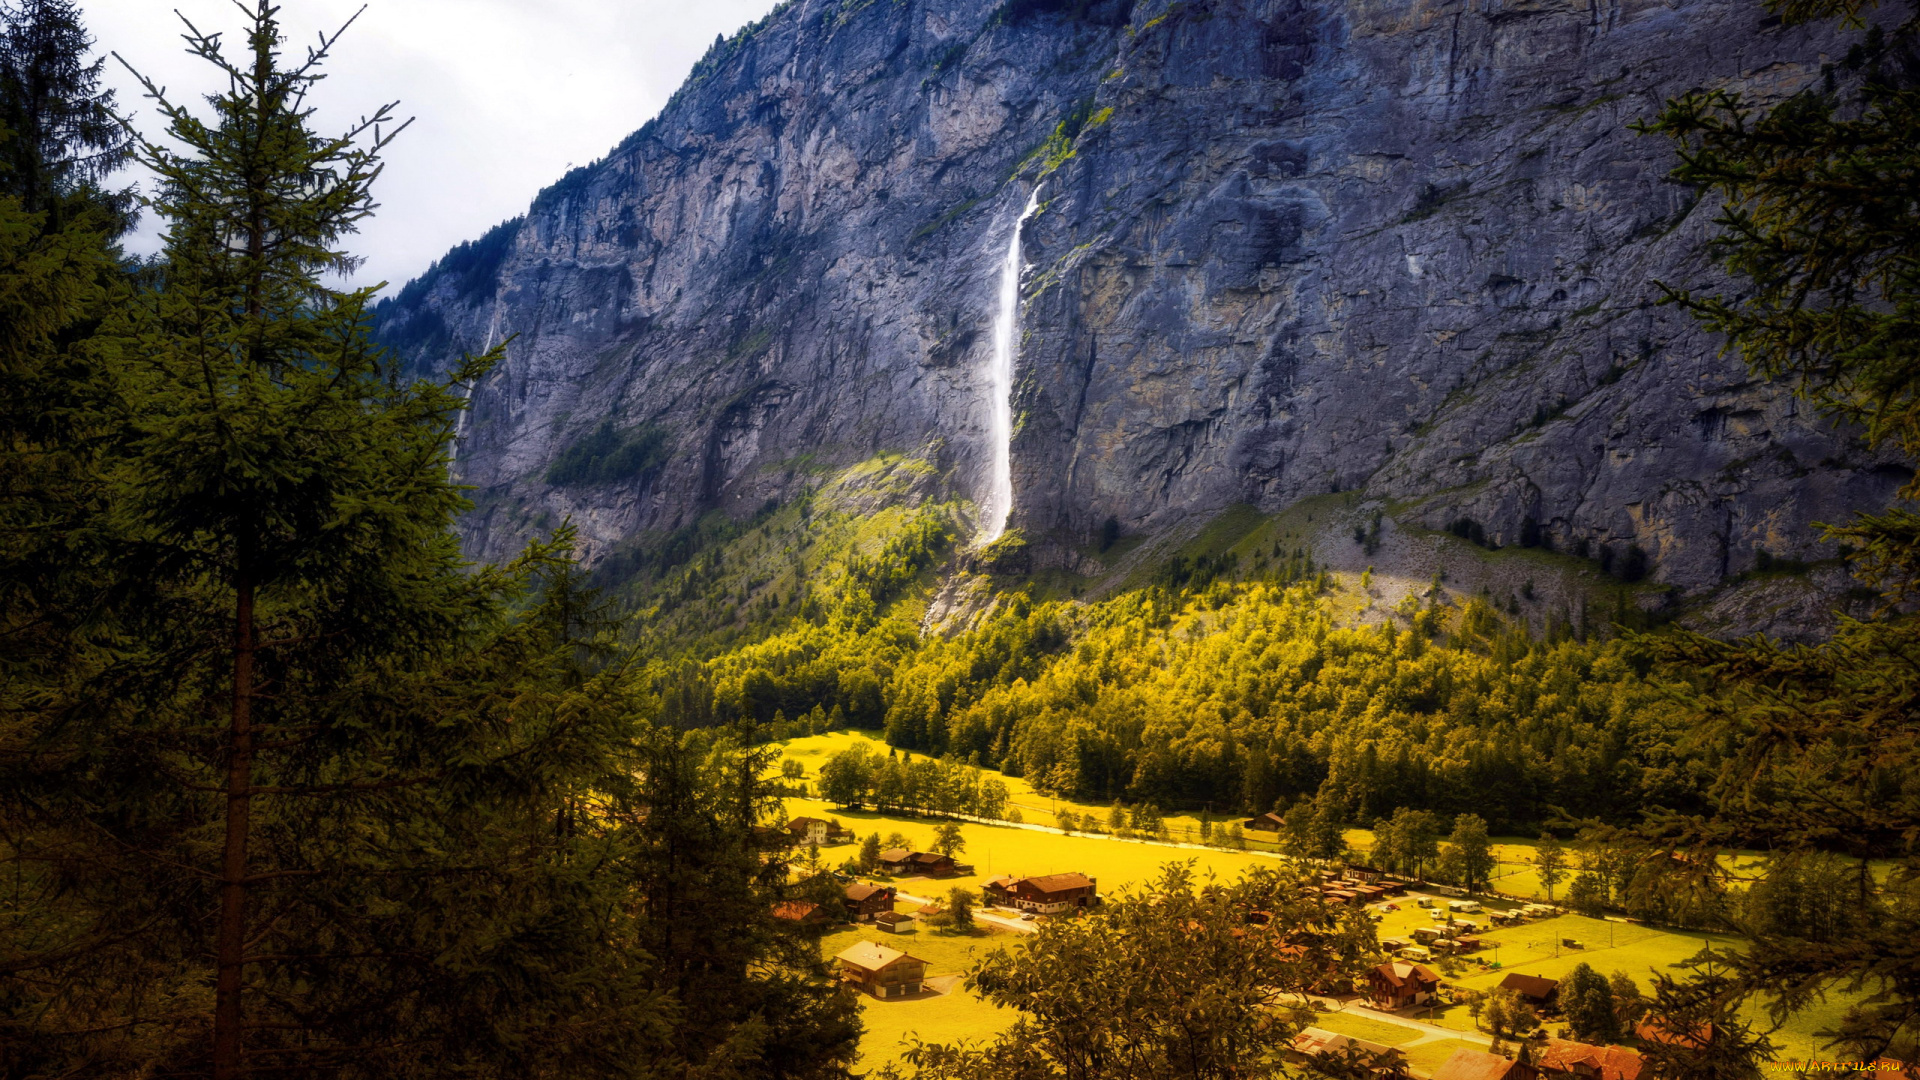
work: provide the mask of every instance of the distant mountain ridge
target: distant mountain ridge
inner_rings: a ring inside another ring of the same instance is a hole
[[[426,372],[513,335],[508,362],[476,388],[458,462],[480,505],[464,526],[473,553],[496,559],[565,516],[579,525],[590,560],[722,510],[739,518],[805,490],[823,470],[898,451],[934,466],[913,498],[979,498],[988,457],[985,373],[997,278],[1011,227],[1036,182],[1044,205],[1027,229],[1014,409],[1014,517],[1041,564],[1073,566],[1103,529],[1155,535],[1244,502],[1274,512],[1311,496],[1354,490],[1401,526],[1448,530],[1486,545],[1547,545],[1690,595],[1713,589],[1769,560],[1826,558],[1809,525],[1882,504],[1905,475],[1764,384],[1657,297],[1656,280],[1695,280],[1716,208],[1666,180],[1671,148],[1626,128],[1669,96],[1703,83],[1780,96],[1818,77],[1825,43],[1812,32],[1778,29],[1748,0],[1394,0],[1313,5],[1295,0],[1009,0],[796,0],[711,50],[662,114],[600,162],[568,174],[519,218],[456,250],[379,310],[381,335]],[[1733,629],[1770,628],[1758,609]]]

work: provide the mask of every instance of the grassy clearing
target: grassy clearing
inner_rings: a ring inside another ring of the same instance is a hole
[[[1443,1039],[1408,1048],[1405,1052],[1410,1066],[1416,1073],[1431,1074],[1456,1051],[1462,1049],[1485,1051],[1489,1048],[1490,1040]]]
[[[859,999],[866,1032],[861,1041],[860,1068],[871,1068],[897,1060],[914,1039],[935,1044],[988,1039],[1012,1022],[1015,1014],[986,1002],[959,985],[942,996],[899,1001],[880,1001],[863,994]],[[823,955],[830,957],[862,941],[874,941],[927,961],[929,977],[961,975],[988,952],[1017,945],[1018,935],[1005,931],[981,929],[970,935],[927,930],[901,935],[884,934],[870,927],[857,927],[831,933],[822,939]]]
[[[969,823],[960,826],[966,846],[959,858],[977,868],[973,875],[946,879],[912,877],[890,882],[909,894],[939,897],[957,885],[977,890],[987,879],[1004,874],[1035,875],[1078,871],[1096,879],[1102,895],[1151,879],[1167,863],[1192,859],[1201,875],[1210,872],[1229,880],[1251,867],[1277,865],[1272,857],[1209,849],[1187,849],[1099,837],[1058,834],[1014,827]],[[787,799],[789,816],[835,817],[861,836],[876,832],[884,836],[898,831],[914,846],[924,848],[932,843],[936,820],[841,809],[816,799]],[[853,844],[822,849],[822,859],[836,865],[857,852]]]
[[[1037,792],[1025,779],[986,770],[1007,785],[1011,807],[1019,810],[1023,823],[1056,828],[1058,812],[1067,811],[1079,818],[1092,815],[1104,826],[1111,807],[1060,799]],[[779,744],[784,755],[802,762],[808,783],[817,783],[819,766],[831,755],[858,746],[884,756],[891,751],[886,744],[865,733],[849,730],[796,739]],[[1201,821],[1196,815],[1171,813],[1163,818],[1175,843],[1199,843]],[[1248,851],[1272,854],[1277,850],[1273,843],[1249,836]],[[856,814],[838,814],[844,820],[851,820]]]
[[[1646,991],[1651,989],[1651,972],[1668,969],[1698,953],[1710,941],[1709,935],[1623,924],[1573,915],[1486,932],[1480,935],[1486,946],[1483,953],[1496,953],[1503,970],[1464,975],[1453,981],[1471,989],[1490,990],[1512,971],[1558,979],[1562,978],[1583,962],[1601,972],[1626,971]],[[1568,948],[1561,942],[1570,938],[1582,942],[1582,948]],[[1721,936],[1716,945],[1724,948],[1738,943]]]
[[[894,883],[916,895],[942,895],[955,884],[977,889],[986,878],[1001,873],[1035,874],[1077,870],[1097,878],[1103,893],[1146,880],[1168,862],[1195,858],[1201,871],[1232,878],[1251,866],[1273,864],[1271,844],[1252,844],[1253,852],[1182,848],[1083,835],[1066,836],[1004,826],[965,823],[961,828],[968,845],[961,858],[977,866],[977,875],[950,880],[908,879]],[[1561,979],[1582,961],[1604,973],[1623,970],[1650,994],[1655,971],[1677,973],[1673,965],[1696,954],[1710,940],[1719,948],[1743,946],[1736,938],[1631,925],[1573,915],[1502,929],[1488,929],[1486,914],[1472,916],[1488,946],[1476,955],[1501,963],[1499,971],[1484,971],[1472,964],[1449,982],[1475,989],[1490,989],[1513,970]],[[937,1000],[869,1005],[868,1065],[896,1059],[902,1036],[915,1031],[928,1042],[990,1037],[1011,1021],[1011,1016],[959,992]],[[844,810],[818,800],[789,799],[789,814],[839,818],[859,834],[901,832],[917,845],[930,844],[935,820]],[[1827,1001],[1795,1015],[1772,1036],[1784,1055],[1818,1056],[1817,1031],[1833,1026],[1856,996],[1834,992]],[[1544,898],[1531,864],[1534,841],[1502,836],[1494,849],[1501,862],[1497,886],[1504,894],[1526,898]],[[839,732],[784,743],[785,755],[801,760],[811,781],[827,755],[860,744],[884,754],[886,745],[856,732]],[[1020,778],[1003,778],[1026,822],[1051,826],[1056,800],[1037,793]],[[1394,912],[1384,912],[1378,931],[1381,937],[1409,937],[1413,928],[1433,924],[1426,911],[1405,900]],[[1484,1038],[1463,1006],[1437,1011],[1431,1022]],[[1395,1042],[1351,1027],[1365,1018],[1326,1014],[1320,1026],[1380,1042]],[[1176,839],[1197,834],[1198,819],[1183,814],[1165,819]],[[1435,1059],[1424,1068],[1429,1071],[1462,1043],[1434,1043],[1414,1049]],[[1757,864],[1752,853],[1740,853],[1723,859],[1736,872],[1751,873]],[[935,934],[902,935],[903,946],[933,962],[941,959],[919,951],[918,941],[934,941]],[[853,846],[824,849],[823,857],[835,864],[855,853]],[[1105,816],[1105,808],[1059,801],[1057,808]],[[1348,830],[1348,841],[1363,850],[1373,839],[1368,830]],[[1761,1008],[1748,1008],[1750,1018],[1765,1025]],[[1570,936],[1584,947],[1572,950],[1559,943]]]
[[[1345,1012],[1329,1012],[1318,1015],[1313,1022],[1313,1026],[1351,1037],[1391,1046],[1399,1046],[1421,1037],[1421,1033],[1415,1029]]]

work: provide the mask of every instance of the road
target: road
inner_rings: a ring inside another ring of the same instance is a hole
[[[976,920],[1016,932],[1028,934],[1037,933],[1038,922],[1025,922],[1015,917],[1008,917],[992,913],[983,909],[975,909],[974,916]],[[900,899],[925,905],[941,903],[940,901],[897,891],[896,896]]]

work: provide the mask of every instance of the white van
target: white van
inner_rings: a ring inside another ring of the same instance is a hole
[[[1448,903],[1449,909],[1455,912],[1464,913],[1479,913],[1482,909],[1480,902],[1469,900],[1455,900]]]

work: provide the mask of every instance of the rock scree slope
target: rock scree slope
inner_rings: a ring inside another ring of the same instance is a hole
[[[479,506],[463,525],[472,554],[496,559],[565,516],[576,522],[589,560],[721,508],[738,516],[800,491],[819,469],[899,450],[934,464],[928,497],[980,498],[988,479],[986,372],[998,274],[1015,221],[1037,183],[1042,207],[1026,227],[1013,414],[1014,527],[1061,561],[1113,518],[1126,533],[1163,531],[1240,502],[1271,511],[1328,491],[1361,491],[1400,523],[1643,563],[1650,580],[1690,594],[1716,587],[1768,557],[1824,558],[1810,525],[1883,503],[1906,474],[1778,388],[1756,382],[1683,314],[1659,304],[1657,281],[1700,281],[1716,206],[1668,180],[1672,147],[1627,127],[1692,85],[1727,86],[1773,101],[1813,81],[1836,45],[1816,31],[1778,27],[1752,0],[1006,0],[795,0],[710,50],[663,113],[607,155],[544,191],[525,215],[452,252],[378,310],[380,334],[424,373],[511,336],[508,360],[476,388],[457,463]]]

